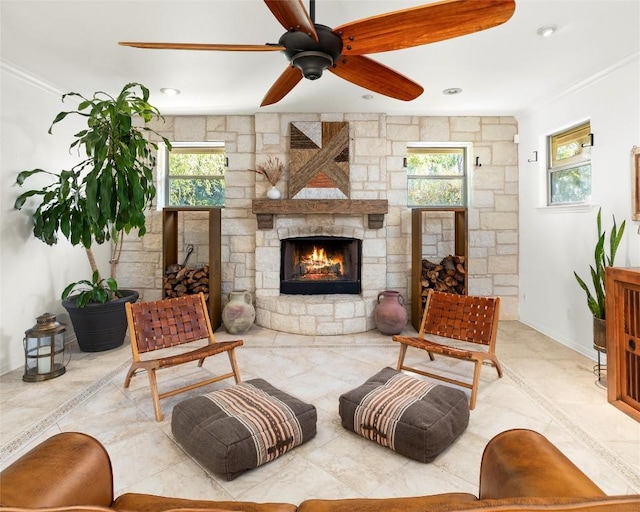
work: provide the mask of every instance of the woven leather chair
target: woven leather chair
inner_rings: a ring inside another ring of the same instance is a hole
[[[487,362],[496,368],[498,377],[502,377],[502,371],[495,353],[499,314],[500,298],[481,297],[460,295],[429,290],[418,337],[393,336],[393,340],[401,343],[397,369],[406,370],[471,389],[470,410],[475,407],[480,374],[483,363]],[[433,354],[474,362],[474,371],[472,383],[465,382],[445,376],[410,367],[404,364],[407,348],[410,346],[427,351],[431,360],[435,360]],[[428,335],[436,335],[437,339],[429,338]]]
[[[215,340],[207,310],[204,294],[200,293],[170,299],[126,304],[126,309],[133,356],[133,361],[125,379],[124,387],[128,388],[132,377],[139,370],[147,370],[155,411],[156,420],[161,421],[163,417],[159,401],[164,398],[231,377],[235,378],[236,384],[241,381],[235,357],[234,349],[242,345],[242,340],[219,342]],[[157,370],[197,360],[200,368],[207,357],[227,352],[232,371],[162,393],[158,392],[156,373]],[[163,355],[156,358],[144,357],[140,355],[161,349],[167,349]],[[182,345],[205,339],[209,340],[206,345],[197,347]]]

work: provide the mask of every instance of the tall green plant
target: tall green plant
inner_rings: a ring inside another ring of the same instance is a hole
[[[588,306],[594,317],[601,319],[605,319],[605,266],[614,266],[615,256],[620,242],[624,233],[626,221],[623,221],[618,230],[615,217],[613,215],[613,224],[609,238],[609,251],[608,255],[605,247],[606,239],[606,232],[602,231],[601,216],[601,209],[598,210],[597,220],[598,240],[594,250],[595,267],[590,265],[590,272],[594,290],[593,295],[583,279],[574,271],[575,278],[580,286],[586,293]]]
[[[34,236],[49,245],[56,244],[60,233],[74,245],[82,245],[86,250],[93,276],[91,281],[84,280],[70,285],[64,290],[63,299],[71,293],[75,285],[93,283],[93,289],[81,292],[92,296],[86,300],[105,302],[117,294],[117,288],[112,279],[102,279],[91,250],[93,243],[101,244],[111,240],[117,241],[121,233],[137,229],[139,237],[146,233],[145,210],[151,203],[156,193],[153,174],[157,144],[148,138],[150,133],[157,135],[171,148],[169,141],[150,128],[136,125],[139,119],[145,123],[162,118],[157,108],[148,103],[149,90],[140,83],[128,83],[116,98],[100,90],[89,99],[75,92],[62,95],[62,102],[68,97],[80,99],[77,109],[61,112],[56,116],[49,129],[70,115],[77,115],[86,118],[86,128],[76,133],[69,149],[87,157],[67,171],[51,172],[39,168],[20,172],[15,182],[21,187],[31,176],[44,174],[51,177],[52,182],[41,188],[29,190],[19,195],[14,204],[15,209],[22,209],[28,199],[32,197],[39,199],[39,203],[32,215]],[[105,292],[95,291],[96,287],[102,288]]]

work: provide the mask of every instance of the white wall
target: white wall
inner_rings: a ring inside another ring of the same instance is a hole
[[[609,233],[614,214],[619,225],[626,218],[627,228],[615,262],[616,266],[640,266],[640,246],[639,223],[631,221],[631,175],[630,154],[632,147],[640,145],[640,60],[636,54],[544,104],[532,108],[519,117],[520,207],[520,317],[521,321],[586,355],[595,359],[596,354],[592,347],[592,318],[587,306],[584,292],[579,287],[573,275],[574,270],[590,282],[589,270],[597,237],[596,219],[598,208],[602,207],[603,228]],[[596,140],[592,152],[592,189],[591,208],[561,210],[545,208],[546,135],[589,119]],[[534,151],[538,151],[538,163],[527,163]]]
[[[59,320],[68,323],[68,317],[60,302],[60,293],[69,282],[90,277],[90,269],[84,250],[72,247],[64,239],[52,248],[32,237],[30,216],[24,211],[14,210],[13,203],[22,190],[14,183],[18,172],[38,167],[53,171],[71,167],[79,159],[69,154],[68,147],[74,134],[82,125],[70,118],[56,127],[50,136],[47,131],[56,114],[74,104],[65,105],[60,102],[61,93],[22,74],[17,70],[3,65],[1,73],[1,110],[0,202],[0,374],[24,365],[23,337],[25,330],[34,325],[36,317],[46,312],[57,314]],[[98,251],[99,264],[103,265],[109,258],[103,251]]]
[[[575,282],[573,270],[585,275],[592,260],[596,234],[595,219],[598,206],[603,208],[605,226],[609,226],[612,213],[620,221],[627,219],[627,231],[617,258],[618,266],[640,266],[640,239],[637,222],[631,222],[630,149],[640,143],[640,66],[638,55],[574,89],[519,116],[520,242],[520,319],[525,323],[591,357],[596,357],[592,347],[591,319],[583,293]],[[58,299],[67,282],[88,277],[89,269],[84,252],[62,241],[56,247],[49,247],[32,237],[29,216],[12,208],[19,190],[14,184],[18,171],[36,167],[57,170],[76,161],[67,151],[72,135],[79,127],[72,122],[66,122],[56,127],[53,135],[48,135],[47,130],[56,113],[64,109],[58,92],[2,65],[1,78],[0,230],[0,374],[25,364],[22,343],[24,331],[35,323],[35,318],[46,311],[59,315],[60,320],[69,321]],[[546,135],[589,118],[596,139],[593,151],[593,208],[582,211],[547,212],[542,206],[545,202],[544,140]],[[535,149],[540,153],[538,163],[527,163]],[[105,247],[98,257],[102,265],[108,260]]]

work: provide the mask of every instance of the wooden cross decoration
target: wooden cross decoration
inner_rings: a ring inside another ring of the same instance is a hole
[[[348,199],[350,194],[349,165],[349,126],[347,122],[293,122],[290,126],[290,166],[289,197],[293,197],[303,189],[313,188],[322,189],[337,188]]]

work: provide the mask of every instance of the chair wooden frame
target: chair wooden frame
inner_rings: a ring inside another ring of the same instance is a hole
[[[499,315],[500,297],[484,297],[460,295],[429,290],[418,337],[393,336],[393,340],[401,344],[397,367],[398,370],[405,370],[471,389],[470,410],[475,408],[481,368],[484,363],[490,364],[496,368],[499,378],[502,378],[502,370],[495,352]],[[434,360],[434,354],[474,362],[474,371],[471,383],[462,381],[405,365],[404,361],[409,345],[428,352],[430,360]],[[464,348],[445,345],[446,341],[429,339],[426,335],[434,335],[464,343]],[[473,343],[488,347],[482,350],[473,349]]]
[[[234,350],[243,344],[242,340],[220,342],[216,341],[212,328],[204,295],[200,293],[176,298],[125,304],[133,357],[133,361],[124,381],[124,387],[128,388],[132,378],[138,370],[146,370],[153,400],[156,420],[161,422],[163,418],[159,400],[225,379],[234,377],[236,384],[241,381]],[[200,368],[203,364],[205,358],[224,353],[228,354],[232,371],[159,394],[156,374],[157,370],[197,360]],[[188,347],[181,353],[155,358],[142,359],[140,354],[182,345],[204,339],[208,340],[207,345],[196,348]]]

